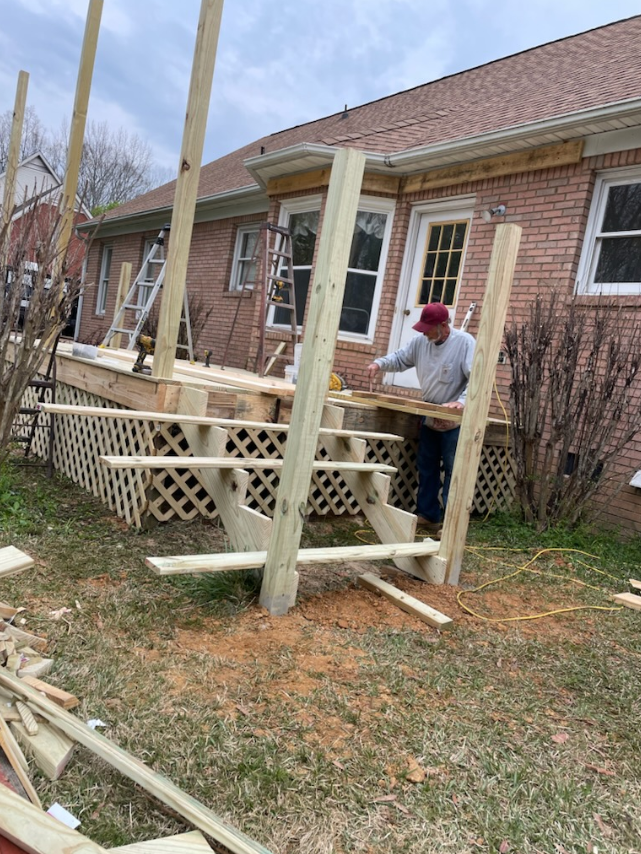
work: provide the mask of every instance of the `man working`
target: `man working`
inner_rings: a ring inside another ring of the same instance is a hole
[[[441,303],[430,303],[423,308],[420,319],[412,328],[422,334],[413,337],[406,346],[371,363],[367,368],[370,378],[374,378],[378,371],[391,372],[404,371],[412,367],[416,367],[423,401],[462,410],[465,402],[475,342],[470,334],[451,328],[448,308]],[[426,527],[430,533],[439,533],[441,526],[441,510],[439,499],[441,461],[444,469],[444,479],[442,495],[443,510],[446,506],[460,427],[452,422],[436,418],[424,417],[420,431],[417,459],[418,479],[417,507],[418,523]]]

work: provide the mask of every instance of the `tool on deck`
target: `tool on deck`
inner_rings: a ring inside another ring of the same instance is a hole
[[[135,346],[139,346],[138,342],[157,296],[163,286],[166,268],[165,242],[170,230],[170,224],[165,224],[145,257],[142,266],[122,304],[115,313],[113,321],[101,344],[106,347],[115,335],[121,334],[127,337],[126,350],[133,350]],[[184,291],[183,309],[180,323],[185,325],[187,344],[177,344],[177,349],[184,349],[188,351],[190,361],[194,362],[194,356],[187,290]]]
[[[154,355],[155,350],[156,340],[149,336],[139,335],[136,342],[139,350],[136,361],[132,368],[132,372],[151,374],[151,369],[143,367],[143,364],[147,355]]]

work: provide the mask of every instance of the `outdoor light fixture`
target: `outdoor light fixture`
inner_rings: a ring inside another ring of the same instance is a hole
[[[482,212],[481,215],[482,219],[489,224],[494,216],[504,216],[506,212],[506,205],[500,204],[497,206],[489,209]]]

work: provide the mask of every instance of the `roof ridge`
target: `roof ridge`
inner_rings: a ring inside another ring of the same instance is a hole
[[[591,33],[609,28],[641,17],[641,13],[602,25],[585,30],[524,49],[516,52],[460,71],[454,72],[424,83],[362,103],[352,108],[348,108],[305,122],[291,126],[269,134],[261,139],[271,139],[289,131],[313,125],[344,114],[406,94],[442,81],[466,74],[531,52],[536,51],[548,46],[580,37]]]

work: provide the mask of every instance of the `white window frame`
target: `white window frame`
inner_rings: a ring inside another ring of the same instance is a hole
[[[257,240],[260,240],[260,223],[252,223],[238,226],[236,236],[232,266],[232,273],[229,288],[230,292],[240,292],[242,287],[242,281],[240,277],[242,262],[249,262],[252,256],[246,257],[241,254],[244,235],[251,233],[257,233]],[[247,283],[245,287],[248,290],[253,290],[254,286],[252,283]]]
[[[601,239],[619,236],[641,236],[641,231],[601,233],[600,229],[605,212],[610,187],[615,185],[641,183],[641,167],[636,167],[604,171],[597,174],[591,206],[585,233],[575,286],[576,293],[582,295],[641,295],[641,282],[596,284],[594,280],[600,256]]]
[[[104,244],[102,251],[101,266],[100,271],[99,284],[97,294],[95,315],[105,316],[106,311],[107,296],[114,248],[113,244]]]
[[[369,274],[376,277],[368,328],[366,335],[339,331],[337,340],[342,341],[369,344],[373,343],[380,304],[396,205],[397,200],[363,195],[359,198],[358,212],[386,213],[387,217],[380,255],[378,270],[375,274],[370,271],[363,271],[353,268],[348,268],[348,272],[362,273]],[[319,195],[281,201],[279,225],[288,227],[291,214],[316,211],[320,211],[323,197]],[[268,325],[273,325],[273,308],[268,320]]]

